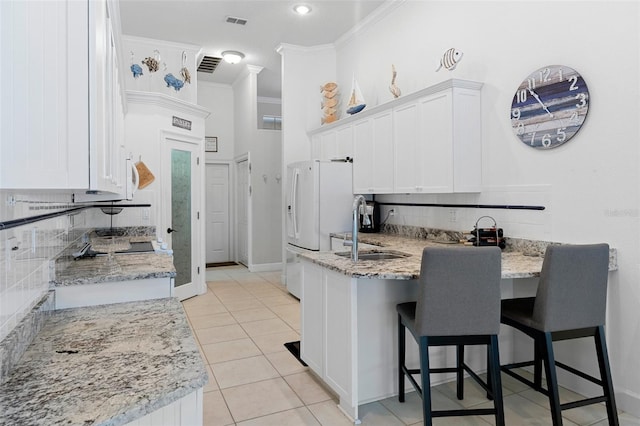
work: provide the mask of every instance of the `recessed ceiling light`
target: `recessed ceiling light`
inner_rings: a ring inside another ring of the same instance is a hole
[[[237,64],[246,56],[242,53],[237,51],[225,51],[221,53],[223,58],[227,63],[233,64]]]
[[[300,4],[295,6],[294,5],[293,9],[297,14],[301,15],[305,15],[311,12],[311,10],[312,10],[310,6],[304,4]]]

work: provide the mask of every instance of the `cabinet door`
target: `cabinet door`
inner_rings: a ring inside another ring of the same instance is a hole
[[[356,122],[353,127],[354,145],[353,174],[353,193],[365,193],[369,194],[374,193],[373,177],[374,171],[374,150],[372,146],[372,131],[373,123],[371,119],[367,119]]]
[[[391,110],[355,123],[353,132],[354,148],[354,193],[389,193],[393,192],[394,169],[393,136],[392,132],[393,126]]]
[[[321,154],[320,159],[323,160],[329,160],[332,158],[337,158],[336,133],[335,129],[325,132],[320,135],[320,150]]]
[[[88,102],[87,17],[87,2],[74,1],[62,2],[0,1],[0,133],[0,187],[19,189],[51,189],[88,187],[88,130],[87,113]]]
[[[302,282],[300,299],[301,303],[301,357],[309,366],[313,371],[321,377],[324,375],[323,363],[324,351],[324,305],[322,272],[322,268],[312,263],[305,261],[301,261],[302,273]]]
[[[112,17],[110,16],[106,0],[99,0],[90,2],[89,60],[90,90],[90,162],[89,166],[90,178],[89,189],[123,194],[126,175],[124,171],[124,149],[122,148],[121,117],[123,109],[120,93],[119,69],[118,57],[114,37]]]
[[[336,130],[336,156],[332,158],[338,158],[343,159],[346,157],[353,157],[353,140],[352,125],[346,125],[348,126],[341,127]]]
[[[324,298],[325,338],[325,381],[333,390],[339,394],[342,400],[352,401],[354,397],[352,393],[354,386],[353,367],[355,363],[353,348],[356,344],[356,337],[353,332],[356,326],[355,321],[355,281],[348,276],[323,268],[323,282],[325,290]]]
[[[416,186],[419,192],[434,193],[453,192],[453,150],[452,97],[451,92],[447,91],[423,98],[418,101],[419,111],[418,119],[419,127],[416,150]]]
[[[404,193],[409,193],[420,192],[418,175],[422,173],[421,168],[427,166],[421,157],[419,148],[422,142],[420,139],[418,118],[419,116],[419,105],[416,101],[397,108],[393,112],[394,158],[394,174],[395,192]]]

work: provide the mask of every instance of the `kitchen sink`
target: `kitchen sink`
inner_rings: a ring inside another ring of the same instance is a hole
[[[412,255],[393,251],[376,251],[372,252],[368,251],[366,252],[358,252],[358,260],[388,260],[406,258]],[[351,258],[351,252],[338,252],[334,254],[338,256]]]

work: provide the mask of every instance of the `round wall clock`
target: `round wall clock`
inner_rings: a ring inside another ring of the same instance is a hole
[[[511,109],[511,122],[513,130],[519,139],[528,146],[541,149],[549,149],[559,146],[568,141],[579,131],[584,122],[587,115],[589,104],[589,94],[587,86],[581,75],[570,67],[559,65],[551,65],[539,69],[530,74],[519,86],[513,98]]]

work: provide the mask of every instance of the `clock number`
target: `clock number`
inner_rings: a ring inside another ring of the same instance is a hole
[[[570,121],[577,121],[578,119],[578,114],[575,110],[571,115],[570,117]]]
[[[534,90],[535,88],[535,78],[528,78],[528,87],[530,90]]]
[[[586,95],[585,93],[581,93],[576,95],[575,99],[578,99],[579,101],[578,105],[577,103],[576,106],[577,108],[581,108],[585,106],[586,106]]]
[[[550,134],[546,134],[541,138],[542,146],[547,147],[547,148],[551,146],[551,136]]]
[[[577,82],[578,78],[577,76],[573,76],[569,78],[568,81],[571,82],[569,90],[571,91],[578,90]]]
[[[517,134],[519,136],[524,134],[525,130],[524,123],[519,123],[517,127],[516,135]]]
[[[519,108],[514,108],[512,111],[512,118],[516,118],[514,119],[519,120],[521,116],[521,113]]]
[[[561,68],[558,69],[558,73],[559,81],[562,82],[563,80],[563,69]]]
[[[527,91],[526,89],[522,89],[517,92],[517,101],[518,103],[522,103],[526,102],[527,98]]]
[[[549,78],[551,71],[549,68],[545,68],[539,71],[540,77],[540,81],[541,83],[549,81]]]
[[[533,133],[529,133],[531,134],[531,138],[530,145],[532,146],[534,145],[534,141],[536,133],[537,132],[531,132]]]
[[[566,131],[565,133],[566,128],[558,128],[557,131],[557,136],[556,140],[561,143],[565,141],[566,137]]]

